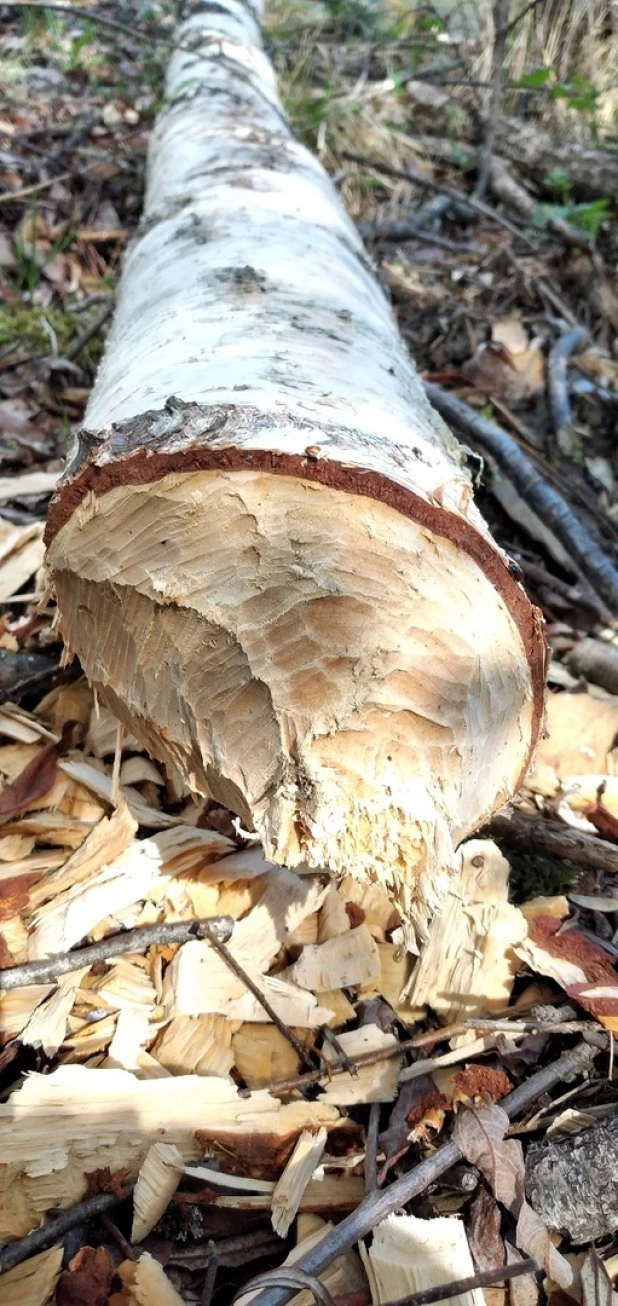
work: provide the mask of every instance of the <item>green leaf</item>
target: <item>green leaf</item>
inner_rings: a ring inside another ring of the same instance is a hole
[[[518,87],[533,89],[542,87],[546,85],[552,76],[552,68],[544,66],[522,76],[514,85]]]

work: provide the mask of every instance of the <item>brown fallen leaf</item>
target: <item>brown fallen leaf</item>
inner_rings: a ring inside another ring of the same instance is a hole
[[[60,1276],[56,1290],[55,1306],[106,1306],[115,1270],[113,1259],[105,1247],[83,1246],[69,1263],[68,1267]]]
[[[59,758],[67,752],[71,745],[74,727],[71,721],[64,725],[60,740],[44,747],[26,766],[15,779],[8,784],[0,794],[0,824],[4,824],[49,792],[55,782]]]
[[[505,1264],[505,1249],[501,1234],[501,1212],[493,1195],[484,1187],[480,1187],[470,1207],[468,1229],[468,1241],[476,1267],[480,1271],[492,1270]]]
[[[566,1292],[580,1300],[579,1276],[571,1264],[553,1245],[548,1228],[525,1199],[525,1169],[522,1146],[516,1139],[505,1140],[504,1135],[509,1124],[507,1114],[498,1106],[479,1109],[469,1109],[458,1115],[453,1132],[453,1139],[468,1162],[479,1169],[490,1185],[495,1198],[517,1218],[516,1243],[519,1250],[536,1259],[551,1279]]]
[[[518,1140],[503,1140],[508,1123],[508,1118],[502,1108],[494,1106],[464,1111],[457,1115],[453,1132],[453,1139],[468,1161],[479,1169],[487,1180],[497,1200],[515,1215],[520,1210],[524,1197],[525,1170],[522,1145]]]

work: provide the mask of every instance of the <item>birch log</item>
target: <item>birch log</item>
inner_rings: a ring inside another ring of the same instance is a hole
[[[215,796],[258,832],[268,858],[291,866],[305,862],[380,880],[393,887],[406,912],[422,924],[450,878],[453,846],[511,796],[527,766],[542,718],[544,644],[537,617],[474,505],[464,453],[428,402],[363,247],[323,168],[291,135],[277,93],[274,71],[261,46],[257,0],[189,4],[169,69],[165,104],[152,135],[143,222],[126,260],[113,330],[76,447],[51,507],[46,538],[63,634],[103,699],[154,756],[181,769],[194,791]]]

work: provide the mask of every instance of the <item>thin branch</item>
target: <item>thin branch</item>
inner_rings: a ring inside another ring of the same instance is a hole
[[[574,457],[576,437],[572,422],[572,415],[568,389],[567,368],[567,361],[589,337],[588,331],[581,327],[575,327],[562,334],[552,348],[548,358],[548,370],[547,393],[556,442],[561,453],[567,457]]]
[[[98,11],[84,7],[78,7],[60,0],[28,0],[2,0],[3,8],[50,10],[78,20],[87,20],[136,39],[145,40],[170,47],[191,50],[189,46],[179,46],[170,36],[157,32],[151,32],[138,25],[130,25]]]
[[[61,1239],[72,1229],[78,1225],[86,1222],[119,1204],[129,1195],[133,1185],[128,1183],[125,1190],[121,1193],[109,1192],[96,1194],[74,1207],[63,1212],[57,1217],[24,1237],[0,1250],[0,1273],[13,1268]]]
[[[297,1053],[302,1063],[313,1068],[313,1062],[301,1040],[281,1019],[268,1000],[253,979],[244,969],[225,945],[209,927],[207,923],[202,926],[201,931],[230,968],[245,985],[262,1007],[273,1023]]]
[[[503,215],[482,200],[470,194],[464,194],[436,182],[418,172],[402,169],[375,158],[353,151],[343,150],[342,158],[371,168],[388,176],[403,180],[422,189],[434,191],[460,204],[464,203],[506,230],[519,239],[533,252],[538,253],[539,246],[523,231]]]
[[[44,959],[0,970],[0,989],[6,991],[25,985],[46,983],[60,976],[126,953],[139,952],[150,946],[184,942],[203,937],[203,932],[207,927],[209,931],[208,937],[211,941],[216,937],[230,938],[235,924],[233,918],[224,916],[172,923],[162,923],[140,927],[111,936],[100,942]]]
[[[378,1141],[381,1107],[381,1103],[376,1101],[371,1103],[367,1134],[364,1170],[365,1189],[366,1193],[370,1193],[378,1189],[377,1166],[377,1159]]]
[[[9,203],[26,199],[35,194],[43,190],[48,189],[57,182],[63,182],[71,178],[75,175],[74,170],[70,170],[44,181],[38,182],[29,186],[21,188],[12,192],[5,191],[0,193],[0,204]]]
[[[450,1141],[443,1144],[431,1155],[389,1187],[366,1196],[356,1210],[342,1221],[297,1262],[296,1268],[312,1276],[318,1276],[336,1259],[361,1239],[366,1237],[378,1223],[419,1195],[463,1158],[455,1142]],[[595,1056],[595,1050],[581,1042],[577,1047],[537,1073],[500,1102],[511,1120],[545,1093],[564,1081],[588,1068]],[[285,1306],[297,1289],[288,1286],[267,1288],[254,1299],[253,1306]]]
[[[538,815],[530,815],[514,808],[507,808],[494,816],[485,828],[485,832],[492,837],[498,837],[522,851],[557,858],[613,874],[618,874],[618,846],[603,839]]]
[[[112,297],[102,311],[77,338],[71,346],[65,353],[64,357],[70,361],[75,360],[90,341],[97,335],[113,314],[115,303]]]
[[[618,571],[585,525],[572,511],[565,501],[540,475],[532,460],[523,452],[509,435],[456,396],[433,383],[425,383],[425,389],[429,400],[447,421],[458,428],[496,462],[524,500],[552,531],[575,561],[598,595],[615,611],[618,606]]]

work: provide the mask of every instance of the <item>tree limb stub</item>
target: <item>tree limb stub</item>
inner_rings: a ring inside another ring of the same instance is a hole
[[[260,834],[268,858],[290,865],[326,866],[387,882],[420,929],[451,877],[453,846],[507,801],[527,766],[542,719],[544,645],[539,620],[474,505],[465,455],[427,400],[358,236],[322,167],[289,132],[278,97],[274,72],[261,47],[258,7],[224,0],[215,7],[188,8],[169,67],[166,100],[151,139],[143,224],[126,262],[108,346],[76,449],[50,510],[46,540],[65,639],[103,699],[156,757],[181,769],[194,791],[213,794]]]

